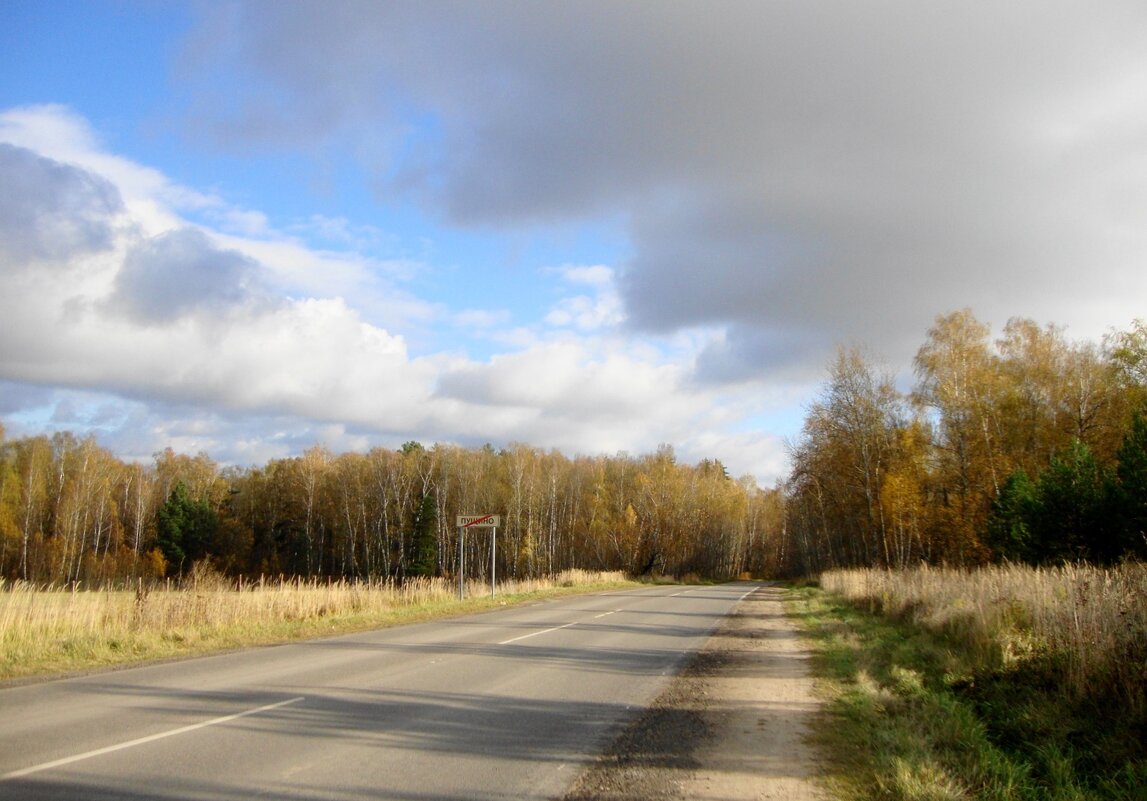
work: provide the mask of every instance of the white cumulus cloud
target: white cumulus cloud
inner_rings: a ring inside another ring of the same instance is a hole
[[[324,227],[332,240],[349,231],[376,237],[371,228],[314,219],[278,228],[264,215],[175,184],[157,171],[104,151],[86,122],[63,107],[43,106],[0,113],[0,183],[26,188],[0,203],[0,231],[13,232],[0,253],[0,312],[7,329],[0,341],[0,389],[11,434],[36,425],[94,431],[128,455],[142,458],[164,447],[206,451],[220,460],[250,463],[297,452],[319,440],[336,449],[418,440],[468,443],[522,441],[575,453],[650,450],[661,442],[676,442],[683,458],[714,456],[689,449],[720,397],[693,385],[675,346],[631,337],[622,330],[615,273],[604,265],[562,268],[548,320],[512,321],[499,309],[443,309],[440,301],[416,297],[398,284],[414,265],[393,270],[353,249],[315,249],[302,235],[307,226]],[[420,325],[450,317],[490,328],[486,339],[506,343],[490,358],[476,361],[451,350],[412,356],[408,338]],[[773,470],[778,446],[732,465],[742,472]],[[217,213],[190,220],[204,202]],[[232,211],[255,224],[245,234]]]

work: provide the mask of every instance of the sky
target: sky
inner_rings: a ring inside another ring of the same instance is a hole
[[[122,458],[145,460],[166,447],[245,467],[298,454],[317,443],[337,453],[415,441],[470,446],[521,443],[574,455],[646,454],[667,443],[685,463],[711,457],[767,486],[786,476],[787,452],[839,346],[857,346],[909,384],[912,358],[937,315],[967,308],[998,332],[1012,316],[1064,326],[1070,339],[1095,341],[1147,314],[1147,7],[1141,0],[886,1],[464,2],[7,0],[0,2],[0,419],[9,437],[62,431],[90,435]]]

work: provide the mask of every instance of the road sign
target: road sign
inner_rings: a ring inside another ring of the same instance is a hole
[[[496,531],[500,524],[500,516],[495,514],[487,514],[483,515],[457,515],[456,524],[459,529],[458,579],[459,583],[459,599],[464,598],[465,553],[464,542],[466,528],[493,528],[490,551],[491,555],[490,574],[491,598],[495,596],[495,576],[496,554]]]
[[[462,528],[495,527],[500,527],[500,516],[495,514],[487,514],[485,515],[461,515],[457,516],[457,527]]]

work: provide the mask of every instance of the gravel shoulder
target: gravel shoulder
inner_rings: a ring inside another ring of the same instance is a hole
[[[808,666],[809,649],[783,608],[783,590],[765,585],[741,602],[686,670],[616,739],[605,755],[583,771],[563,801],[632,801],[636,799],[687,799],[733,801],[744,799],[790,799],[794,801],[819,801],[826,797],[814,781],[818,771],[817,755],[806,739],[819,708]]]

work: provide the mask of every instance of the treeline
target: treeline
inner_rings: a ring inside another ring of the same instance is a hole
[[[1111,333],[1101,344],[1070,342],[1058,327],[1013,318],[993,342],[989,328],[965,310],[938,317],[914,359],[915,385],[909,392],[899,392],[891,376],[880,374],[858,349],[841,349],[791,451],[792,472],[785,488],[785,540],[791,544],[786,569],[797,574],[850,566],[902,567],[923,562],[967,566],[998,560],[1050,563],[1081,561],[1104,563],[1147,556],[1147,326],[1139,320],[1127,331]]]
[[[668,445],[651,455],[571,458],[518,444],[502,450],[408,443],[400,449],[336,455],[321,447],[255,468],[221,468],[206,455],[157,454],[152,465],[123,463],[92,439],[65,434],[0,441],[0,576],[40,583],[98,585],[127,578],[178,576],[205,559],[227,574],[317,576],[400,580],[413,575],[457,575],[458,554],[457,514],[500,513],[495,569],[500,578],[538,577],[571,568],[650,574],[726,576],[777,569],[769,535],[782,524],[779,497],[747,480],[733,480],[719,461],[681,465]],[[464,537],[467,576],[489,575],[491,539],[489,530],[473,530]]]
[[[204,454],[192,457],[165,450],[149,465],[122,462],[92,439],[66,434],[6,440],[0,427],[0,577],[56,584],[181,575],[205,559],[223,573],[403,580],[410,575],[456,576],[459,561],[457,514],[500,514],[495,571],[506,578],[537,577],[572,568],[712,577],[808,574],[839,567],[938,564],[969,566],[1002,560],[1044,563],[1081,560],[1102,563],[1147,556],[1147,329],[1142,321],[1097,343],[1067,341],[1061,329],[1015,318],[994,341],[989,328],[965,310],[938,317],[914,359],[915,385],[903,392],[856,348],[840,350],[791,450],[791,475],[777,488],[761,489],[750,479],[733,480],[718,460],[681,465],[668,445],[651,454],[571,458],[518,443],[502,450],[408,443],[400,449],[336,455],[321,447],[256,468],[222,468]],[[491,537],[484,531],[465,536],[467,575],[480,577],[490,569]]]

